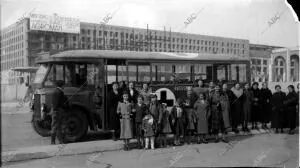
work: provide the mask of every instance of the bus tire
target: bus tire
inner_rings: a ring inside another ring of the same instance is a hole
[[[32,126],[36,133],[43,137],[49,137],[51,134],[51,119],[47,118],[44,120],[39,120],[33,119],[32,122]]]
[[[63,118],[62,125],[63,141],[66,143],[79,141],[81,139],[87,134],[88,128],[88,120],[86,114],[78,108],[77,109],[73,108],[74,109],[71,109],[67,115]]]

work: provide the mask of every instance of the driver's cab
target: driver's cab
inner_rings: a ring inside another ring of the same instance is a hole
[[[52,63],[42,64],[36,74],[36,77],[34,81],[34,85],[36,85],[37,90],[34,97],[34,112],[38,115],[34,115],[39,119],[42,119],[45,113],[49,113],[51,109],[52,99],[52,94],[55,88],[55,81],[60,80],[64,81],[65,84],[63,88],[65,94],[68,98],[68,103],[70,106],[75,105],[74,107],[79,108],[87,114],[89,122],[89,124],[92,129],[95,127],[104,128],[104,123],[99,120],[101,114],[103,114],[104,107],[103,103],[98,104],[105,101],[101,100],[104,98],[104,68],[102,61],[92,63],[74,62]],[[96,105],[95,103],[95,93],[97,87],[97,100],[100,100]]]

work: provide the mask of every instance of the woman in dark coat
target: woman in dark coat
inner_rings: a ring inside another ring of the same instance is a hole
[[[263,130],[264,129],[268,129],[267,124],[268,123],[270,122],[271,109],[272,109],[270,102],[271,96],[272,98],[272,93],[270,89],[268,88],[266,82],[262,83],[262,87],[260,93],[261,110],[260,120],[261,120]]]
[[[180,145],[181,137],[185,136],[184,135],[184,127],[186,119],[185,113],[183,109],[182,108],[182,101],[179,97],[179,99],[177,99],[174,107],[172,108],[171,113],[172,123],[173,127],[173,131],[175,135],[174,142],[175,145]]]
[[[244,91],[245,99],[243,107],[242,119],[243,129],[244,132],[249,132],[250,130],[248,128],[248,124],[250,120],[251,114],[252,102],[253,98],[253,94],[251,89],[250,88],[249,83],[246,83],[244,87]]]
[[[187,144],[190,144],[191,140],[191,137],[193,133],[196,128],[195,126],[196,118],[195,113],[193,108],[194,106],[194,104],[197,99],[197,97],[193,92],[191,87],[188,87],[187,90],[186,97],[184,99],[183,109],[186,115],[186,122],[185,120],[186,126],[185,126],[186,140]]]
[[[220,86],[218,85],[216,85],[214,90],[208,100],[209,102],[210,107],[211,111],[211,128],[215,137],[215,142],[219,142],[220,138],[218,135],[220,132],[223,135],[221,140],[226,143],[228,143],[228,142],[227,138],[226,140],[224,134],[226,129],[230,127],[230,124],[228,112],[228,98],[225,94],[220,91]]]
[[[129,102],[135,104],[137,103],[137,98],[139,95],[139,93],[135,88],[134,82],[129,82],[128,86],[128,90],[127,90],[129,98]],[[135,137],[137,132],[136,131],[136,127],[133,127],[133,129],[134,137]],[[136,124],[134,119],[133,121],[133,125],[135,125]],[[135,118],[135,112],[133,115],[133,118]]]
[[[119,133],[120,125],[119,116],[118,118],[117,111],[117,107],[120,100],[121,102],[121,96],[118,90],[118,83],[115,82],[112,84],[113,90],[108,93],[107,98],[107,104],[108,114],[107,112],[108,127],[109,129],[114,130],[113,135],[113,140],[116,140],[117,135],[115,134]]]
[[[259,121],[259,117],[261,109],[260,102],[260,89],[258,87],[259,84],[256,82],[255,81],[252,85],[253,100],[252,104],[251,115],[252,129],[258,129],[257,122]]]
[[[298,103],[297,100],[298,99],[297,94],[293,85],[289,85],[288,88],[289,93],[287,94],[286,99],[284,102],[285,112],[287,117],[286,118],[287,127],[290,129],[289,132],[289,134],[293,134],[293,132],[296,127],[296,107]]]
[[[245,96],[242,89],[240,88],[240,84],[238,83],[236,83],[234,87],[230,90],[233,92],[233,100],[231,106],[231,110],[232,116],[231,114],[232,124],[232,129],[235,133],[239,133],[238,126],[241,122],[242,121],[241,119],[243,111],[243,107],[245,99]]]
[[[272,113],[271,117],[272,119],[271,124],[271,128],[273,128],[275,129],[275,133],[279,133],[278,129],[280,128],[281,129],[281,133],[283,133],[283,124],[284,118],[283,107],[283,103],[285,99],[286,95],[285,93],[281,91],[281,89],[280,85],[276,85],[275,88],[276,92],[273,95],[270,102],[272,106]]]
[[[120,95],[123,95],[123,92],[127,91],[127,87],[125,81],[120,81],[119,84],[118,90]]]
[[[299,114],[299,82],[297,85],[297,100],[296,113],[296,117],[297,115],[296,120],[296,126],[299,127],[299,116],[298,118]]]
[[[137,103],[137,98],[139,95],[139,93],[135,88],[134,82],[129,82],[128,88],[129,98],[129,102],[132,103]]]
[[[160,146],[162,147],[166,147],[168,145],[167,140],[168,135],[172,133],[171,122],[172,118],[171,117],[171,111],[170,113],[167,109],[167,105],[166,103],[162,103],[162,110],[159,116],[158,125],[160,128]]]

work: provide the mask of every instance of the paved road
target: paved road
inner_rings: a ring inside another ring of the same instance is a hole
[[[2,109],[1,112],[1,121],[2,145],[2,149],[3,151],[7,151],[23,147],[41,146],[50,144],[50,138],[48,137],[42,137],[35,132],[32,127],[31,122],[32,113],[27,111],[25,110],[27,109],[20,109],[20,110],[16,112],[17,111],[12,108],[8,108],[6,109]],[[84,140],[85,141],[93,140],[106,139],[110,138],[110,135],[101,133],[97,133],[97,134],[90,133]]]
[[[298,148],[298,135],[274,134],[266,134],[264,135],[258,135],[231,142],[231,144],[219,143],[214,143],[195,145],[189,145],[173,148],[174,147],[152,150],[139,150],[135,149],[130,151],[118,151],[72,156],[59,156],[52,158],[16,163],[6,166],[10,168],[22,168],[26,167],[37,168],[82,168],[86,167],[91,168],[97,167],[98,168],[110,168],[130,168],[135,167],[140,168],[171,167],[212,166],[261,166],[278,167],[283,165],[287,168],[293,168],[298,167],[299,163]]]
[[[2,124],[1,128],[2,134],[2,148],[4,151],[21,147],[36,146],[42,145],[49,144],[49,142],[48,138],[44,138],[40,136],[32,129],[31,122],[31,117],[32,113],[30,113],[23,111],[19,111],[19,113],[13,114],[15,113],[11,113],[8,111],[2,111],[1,120],[2,118]]]

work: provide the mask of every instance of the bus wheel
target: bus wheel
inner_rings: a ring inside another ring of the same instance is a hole
[[[88,128],[88,122],[87,117],[84,113],[77,109],[74,109],[69,112],[72,114],[69,114],[65,117],[64,118],[62,122],[62,129],[64,137],[64,142],[74,142],[79,140],[85,136],[87,132]]]
[[[39,135],[43,137],[47,137],[51,135],[51,118],[47,117],[47,118],[44,119],[46,120],[34,120],[33,118],[32,124],[33,128]]]

